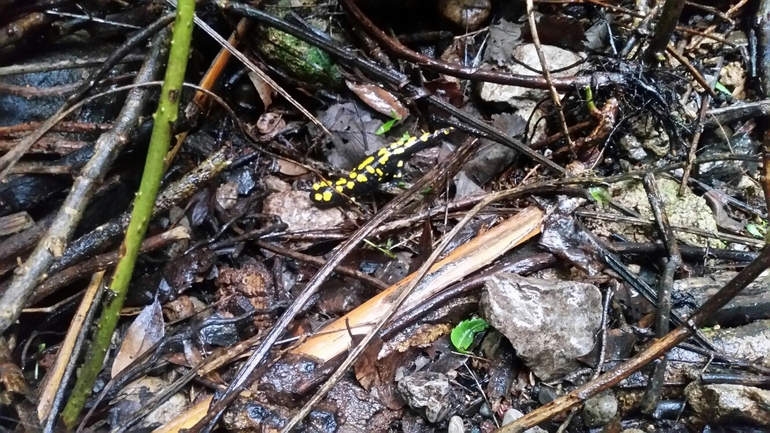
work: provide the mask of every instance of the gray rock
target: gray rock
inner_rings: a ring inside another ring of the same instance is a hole
[[[419,372],[409,376],[406,376],[399,381],[397,387],[399,392],[410,407],[421,415],[430,423],[435,423],[443,420],[448,414],[451,404],[451,387],[448,379],[444,374],[427,372]]]
[[[618,404],[616,399],[612,395],[606,394],[588,399],[582,409],[582,415],[585,425],[590,428],[603,426],[610,422],[617,412]]]
[[[448,426],[447,433],[464,433],[464,424],[462,418],[458,416],[451,416]]]
[[[647,156],[647,154],[643,148],[642,144],[634,135],[625,135],[619,139],[621,147],[629,158],[635,161],[640,161],[644,160]]]
[[[544,96],[548,95],[547,91],[538,89],[530,89],[519,86],[504,85],[495,83],[486,82],[480,84],[479,94],[482,100],[489,103],[504,103],[516,108],[523,118],[528,118],[534,109],[537,101]],[[551,75],[557,77],[574,75],[586,66],[581,64],[565,70],[563,69],[576,64],[586,56],[557,47],[548,45],[542,45],[542,51],[551,70],[561,70]],[[519,44],[513,51],[512,56],[518,62],[507,65],[509,73],[516,74],[541,76],[542,67],[534,44]]]
[[[508,338],[517,354],[534,374],[544,381],[557,380],[581,366],[575,358],[585,355],[592,350],[601,319],[601,294],[595,286],[585,283],[566,281],[553,281],[523,278],[514,274],[500,273],[488,279],[482,293],[480,305],[482,315],[487,322]]]
[[[757,388],[738,385],[717,384],[705,385],[698,382],[692,382],[685,389],[685,394],[688,402],[698,416],[709,422],[720,423],[745,423],[760,426],[770,426],[770,391]]]
[[[547,404],[557,399],[558,395],[556,391],[552,388],[545,386],[541,386],[538,395],[538,402],[542,405]]]
[[[288,225],[288,231],[298,231],[310,229],[320,229],[334,227],[342,224],[346,219],[353,218],[355,214],[348,212],[343,213],[338,207],[321,209],[310,201],[309,193],[305,191],[285,191],[271,194],[263,201],[263,213],[277,216]],[[297,245],[311,245],[301,243]]]

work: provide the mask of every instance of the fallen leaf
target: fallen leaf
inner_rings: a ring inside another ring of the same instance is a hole
[[[394,117],[403,120],[409,115],[409,110],[400,102],[396,96],[381,87],[371,84],[363,84],[346,81],[347,87],[357,95],[363,102],[376,111],[388,117]]]
[[[165,331],[162,310],[160,303],[156,300],[151,304],[144,308],[142,312],[138,315],[127,331],[118,353],[113,364],[111,374],[113,379],[135,359],[153,346],[164,337]]]
[[[254,73],[250,72],[248,76],[260,96],[264,106],[265,110],[267,110],[271,104],[274,91],[267,83]]]

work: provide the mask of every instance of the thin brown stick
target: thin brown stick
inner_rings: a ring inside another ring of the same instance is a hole
[[[27,98],[27,99],[67,95],[76,91],[83,86],[85,82],[75,82],[73,83],[49,87],[43,87],[21,86],[4,83],[0,83],[0,94],[12,95]],[[101,80],[93,85],[115,84],[129,81],[134,78],[135,74],[125,74]]]
[[[103,132],[111,129],[113,125],[110,123],[89,123],[64,121],[59,123],[50,130],[53,132],[83,133],[95,132]],[[0,126],[0,137],[8,139],[22,137],[27,133],[40,127],[41,122],[30,122],[8,126]]]
[[[705,117],[709,107],[710,97],[709,95],[703,95],[696,126],[689,148],[688,153],[687,163],[684,168],[678,194],[681,196],[685,193],[690,174],[696,158],[699,141],[704,128]]]
[[[711,97],[716,97],[716,94],[712,87],[705,79],[695,67],[690,63],[688,59],[676,51],[675,47],[671,43],[666,47],[666,51],[680,62],[690,73],[693,77],[705,90]]]
[[[42,138],[29,149],[28,154],[53,154],[63,156],[78,150],[88,145],[90,142],[80,141],[66,140],[56,134],[52,134]],[[9,152],[21,142],[18,140],[0,140],[0,152]],[[25,171],[17,169],[23,164],[18,162],[11,172],[16,173],[21,173]]]
[[[763,148],[762,157],[762,172],[761,183],[764,191],[765,197],[770,197],[770,130],[766,130],[763,137],[762,150]],[[770,216],[770,200],[766,200],[766,207],[767,215]]]
[[[668,333],[671,313],[671,295],[673,288],[674,276],[682,261],[677,242],[667,216],[657,183],[653,174],[649,173],[644,177],[643,182],[657,225],[658,231],[668,251],[668,260],[665,266],[663,274],[658,282],[657,295],[658,308],[656,312],[655,335],[659,338],[664,336]],[[652,414],[660,401],[664,379],[664,375],[667,364],[667,356],[664,355],[661,359],[655,361],[653,374],[648,382],[647,388],[641,403],[642,411],[647,414]]]
[[[77,59],[60,61],[48,62],[0,67],[0,76],[7,76],[68,69],[88,68],[98,66],[106,62],[108,58],[102,58],[98,59]],[[117,63],[121,64],[139,62],[144,61],[145,55],[135,54],[131,54],[124,57]]]

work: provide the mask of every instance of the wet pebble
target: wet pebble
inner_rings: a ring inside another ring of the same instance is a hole
[[[464,433],[464,424],[462,418],[458,416],[452,416],[449,421],[447,433]]]
[[[587,427],[597,427],[602,426],[610,422],[617,412],[618,402],[612,395],[606,394],[587,400],[583,408],[582,413],[584,422]]]

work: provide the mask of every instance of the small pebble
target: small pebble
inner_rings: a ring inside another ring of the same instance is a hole
[[[447,433],[464,433],[464,424],[462,418],[458,416],[452,416],[449,421]]]
[[[585,404],[582,411],[582,415],[585,425],[590,428],[602,426],[610,422],[617,412],[617,402],[613,395],[606,394],[589,399]]]
[[[544,386],[541,386],[538,395],[538,400],[541,405],[547,404],[555,400],[558,396],[557,392],[552,388]]]
[[[479,409],[479,413],[482,417],[486,418],[490,418],[492,417],[492,413],[488,404],[486,402],[481,405]]]
[[[516,409],[510,409],[505,412],[502,423],[502,425],[506,425],[509,424],[517,419],[522,417],[523,413]]]

